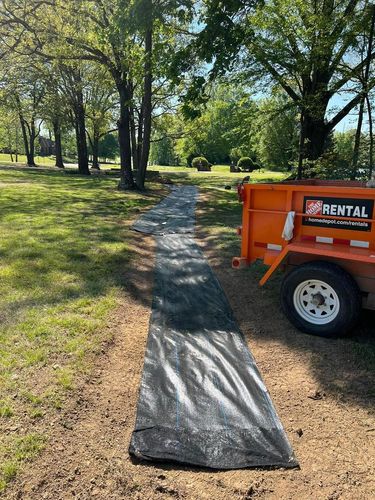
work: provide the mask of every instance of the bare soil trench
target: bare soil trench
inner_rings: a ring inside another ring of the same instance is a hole
[[[214,238],[200,228],[197,237],[226,292],[258,365],[300,463],[300,470],[248,470],[217,472],[183,467],[148,464],[131,461],[127,451],[135,420],[137,400],[147,336],[152,295],[154,246],[152,238],[137,234],[132,235],[132,246],[139,256],[134,267],[126,276],[128,285],[124,291],[123,304],[113,319],[114,340],[97,359],[94,375],[82,382],[80,389],[72,392],[70,403],[55,421],[48,422],[50,440],[45,450],[6,491],[6,499],[149,499],[167,498],[206,499],[258,498],[273,499],[375,499],[375,432],[373,375],[362,366],[352,348],[352,340],[325,340],[298,334],[282,315],[278,307],[277,292],[270,287],[260,290],[257,284],[257,271],[241,273],[230,268],[230,260],[220,254]],[[374,315],[366,315],[363,322],[374,321]]]

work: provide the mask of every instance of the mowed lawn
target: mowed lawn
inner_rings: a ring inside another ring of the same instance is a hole
[[[229,166],[221,165],[214,165],[211,172],[199,172],[195,169],[184,167],[150,167],[150,170],[155,170],[159,171],[161,175],[164,175],[176,183],[187,184],[194,184],[203,188],[216,189],[221,189],[230,186],[234,189],[245,177],[250,176],[250,182],[275,182],[285,180],[291,173],[279,172],[275,172],[264,169],[250,173],[245,172],[237,173],[230,173]]]
[[[116,190],[116,180],[105,178],[86,178],[58,173],[41,173],[0,170],[0,491],[4,489],[25,461],[32,459],[44,446],[48,437],[48,419],[61,410],[79,378],[90,371],[94,356],[111,337],[111,330],[107,327],[112,313],[120,303],[121,293],[126,286],[123,275],[128,266],[132,266],[132,252],[129,246],[129,224],[140,209],[145,209],[160,199],[160,191],[152,184],[147,196],[134,193],[121,193]]]
[[[166,166],[154,165],[147,168],[150,170],[154,170],[162,172],[183,173],[195,176],[208,177],[218,175],[233,178],[242,178],[248,175],[257,182],[265,178],[269,178],[275,180],[281,179],[286,177],[289,174],[285,172],[278,172],[272,171],[262,168],[251,173],[246,172],[230,173],[230,165],[213,165],[211,168],[211,172],[199,172],[194,168],[183,166]]]
[[[264,168],[250,173],[245,172],[235,173],[230,173],[230,169],[229,165],[213,165],[211,172],[198,172],[195,168],[191,168],[186,166],[165,166],[153,165],[148,167],[148,171],[159,171],[161,175],[177,174],[182,180],[186,179],[192,184],[212,186],[216,182],[236,182],[240,181],[246,176],[250,175],[251,181],[256,182],[281,181],[291,173],[270,171]],[[9,166],[21,165],[22,166],[26,164],[26,155],[19,155],[17,164],[11,160],[11,156],[8,154],[0,153],[0,165]],[[43,168],[55,168],[55,157],[51,156],[48,157],[36,156],[35,161],[36,165]],[[120,170],[120,165],[114,161],[113,163],[101,163],[100,168],[104,171],[113,169]],[[64,159],[68,170],[75,168],[76,160],[72,159]],[[13,156],[14,161],[16,156]]]
[[[47,172],[0,170],[0,493],[15,476],[24,463],[36,456],[46,444],[51,421],[63,410],[71,392],[90,372],[96,355],[111,338],[110,318],[119,305],[126,286],[123,275],[132,265],[133,252],[129,243],[130,223],[140,211],[149,207],[162,197],[160,185],[148,184],[147,196],[135,192],[121,193],[116,190],[117,180],[106,176],[85,178],[56,171]],[[211,193],[204,204],[205,212],[202,222],[212,228],[212,235],[219,247],[235,251],[239,241],[234,229],[241,217],[241,207],[237,199],[235,185],[245,174],[230,174],[227,167],[217,167],[213,173],[200,173],[190,169],[182,169],[174,173],[163,174],[176,183],[195,184],[201,187],[203,195]],[[286,174],[264,171],[251,174],[252,181],[282,180]],[[228,184],[233,187],[231,191],[223,190]]]
[[[46,157],[36,156],[35,159],[35,163],[43,167],[53,167],[55,164],[55,158],[53,157]],[[15,164],[16,157],[17,156],[13,155],[13,162],[10,154],[0,153],[0,164],[9,165],[11,165],[10,166]],[[26,156],[24,155],[18,155],[18,159],[17,164],[26,164],[27,160]]]

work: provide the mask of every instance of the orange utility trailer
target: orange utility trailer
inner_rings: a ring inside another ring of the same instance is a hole
[[[283,311],[295,326],[306,333],[329,337],[346,334],[356,323],[361,307],[375,309],[375,222],[374,218],[375,190],[360,182],[306,180],[261,184],[240,184],[239,193],[243,206],[243,222],[238,231],[242,239],[241,256],[233,259],[233,268],[241,268],[261,259],[269,268],[259,283],[263,286],[279,267],[286,271],[281,287],[280,295]]]

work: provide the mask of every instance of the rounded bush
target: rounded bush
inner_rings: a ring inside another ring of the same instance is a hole
[[[208,160],[204,157],[194,157],[192,161],[192,166],[196,168],[200,166],[208,166],[209,164]]]
[[[198,171],[206,171],[211,169],[210,164],[206,158],[204,157],[196,157],[192,160],[192,164],[193,168],[197,168]]]
[[[257,166],[253,160],[249,157],[243,157],[238,160],[237,167],[241,169],[243,171],[247,171],[251,172],[257,168]]]

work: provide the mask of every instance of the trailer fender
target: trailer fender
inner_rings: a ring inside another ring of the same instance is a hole
[[[260,286],[264,285],[283,262],[289,253],[295,253],[304,254],[322,260],[326,257],[332,258],[338,260],[345,260],[355,262],[365,263],[375,265],[375,255],[372,251],[365,248],[358,248],[342,245],[331,245],[323,243],[305,243],[300,241],[287,244],[276,258],[260,282]]]

